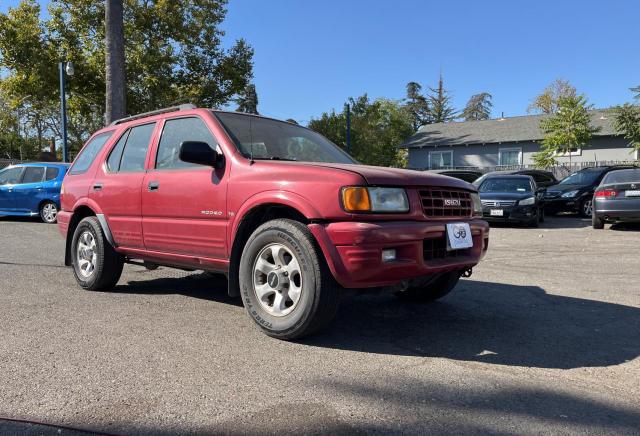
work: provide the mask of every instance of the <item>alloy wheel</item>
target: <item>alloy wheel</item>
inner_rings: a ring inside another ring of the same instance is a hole
[[[262,308],[273,316],[284,316],[292,312],[300,299],[302,291],[303,277],[298,259],[292,251],[282,244],[274,243],[266,246],[260,251],[253,264],[253,286],[255,294]]]
[[[97,250],[95,238],[90,231],[84,231],[80,236],[78,240],[76,253],[79,271],[82,276],[86,278],[90,277],[94,273],[97,263]]]

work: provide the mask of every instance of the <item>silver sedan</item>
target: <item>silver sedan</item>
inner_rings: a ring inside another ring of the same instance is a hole
[[[640,222],[640,168],[633,169],[624,169],[611,171],[605,176],[596,190],[594,196],[594,206],[592,212],[592,220],[593,228],[601,230],[606,222]]]

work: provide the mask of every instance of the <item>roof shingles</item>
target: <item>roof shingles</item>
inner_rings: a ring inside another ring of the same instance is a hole
[[[482,144],[529,141],[537,141],[543,138],[544,134],[539,127],[540,120],[548,115],[530,115],[478,121],[439,123],[426,125],[419,128],[417,132],[399,147],[408,148],[438,146]],[[607,109],[590,110],[592,125],[601,128],[594,136],[611,136],[615,134],[612,124],[613,116]]]

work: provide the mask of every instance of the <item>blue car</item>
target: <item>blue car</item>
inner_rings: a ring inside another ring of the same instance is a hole
[[[46,223],[55,223],[60,205],[60,192],[63,179],[70,165],[61,163],[26,163],[7,167],[0,171],[0,216],[39,216]]]

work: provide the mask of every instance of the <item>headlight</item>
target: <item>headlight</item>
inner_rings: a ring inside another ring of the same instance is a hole
[[[520,200],[518,204],[521,206],[532,205],[535,203],[535,197],[530,197],[522,200]]]
[[[342,189],[342,201],[344,209],[349,212],[399,212],[401,213],[409,211],[409,207],[408,198],[406,192],[403,188],[353,187],[346,187]]]
[[[565,193],[560,196],[563,198],[570,198],[575,197],[578,193],[580,191],[576,190],[574,190]]]
[[[481,201],[480,197],[478,193],[471,193],[471,197],[473,202],[473,208],[474,216],[482,216],[483,214],[483,210]]]

